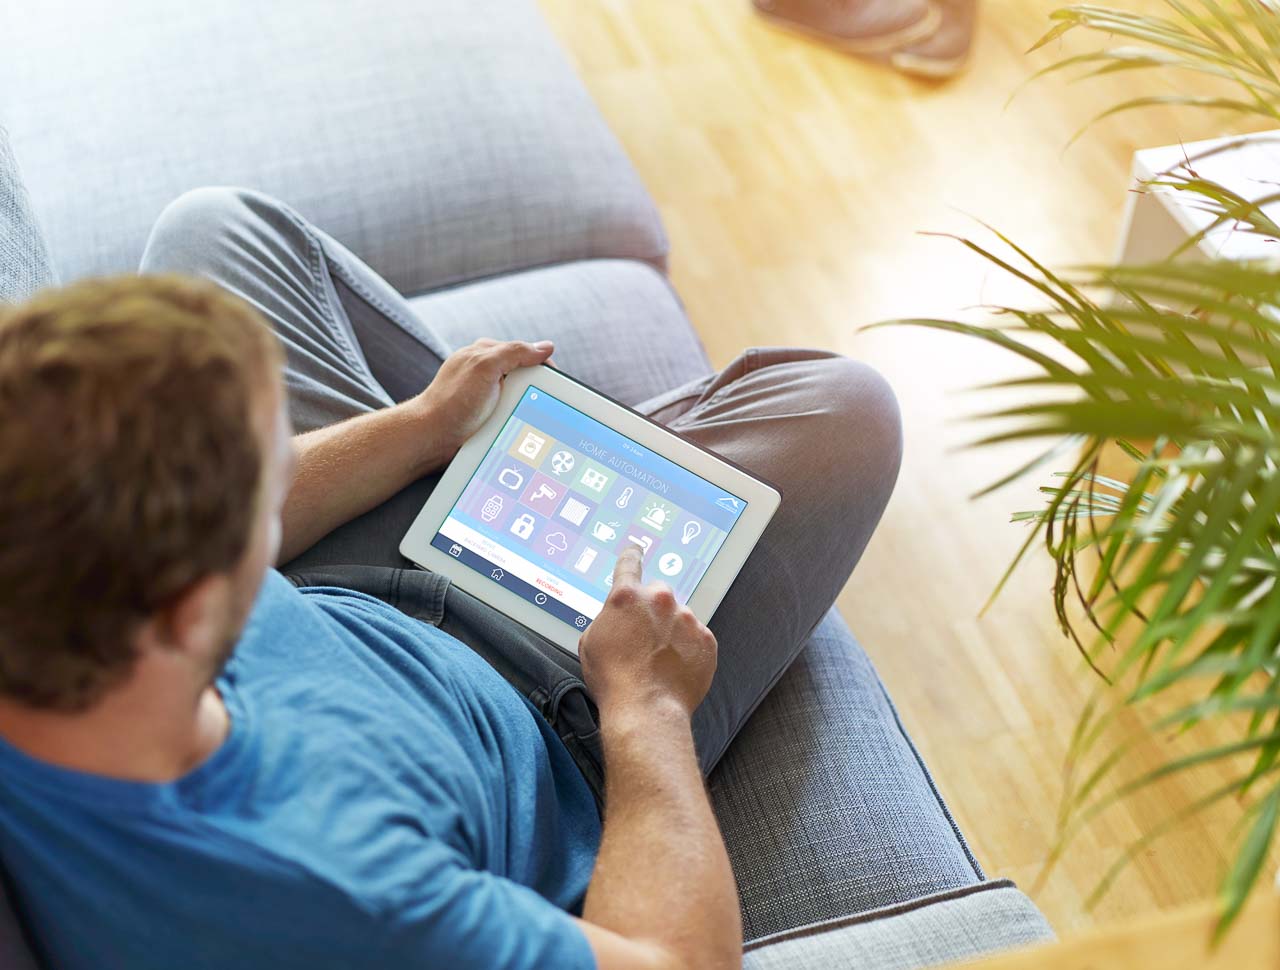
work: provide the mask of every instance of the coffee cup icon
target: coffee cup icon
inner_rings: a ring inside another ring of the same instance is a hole
[[[617,538],[616,527],[619,523],[613,523],[607,524],[601,521],[597,521],[592,528],[592,536],[602,542],[610,542]]]

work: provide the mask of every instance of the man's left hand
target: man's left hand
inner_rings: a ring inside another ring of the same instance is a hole
[[[548,362],[554,349],[551,340],[532,343],[517,341],[501,342],[485,338],[459,349],[447,358],[428,387],[419,396],[419,403],[431,417],[433,434],[438,435],[450,456],[483,424],[495,408],[505,375],[518,368]]]
[[[483,338],[449,356],[426,389],[397,406],[378,409],[303,434],[294,439],[298,470],[283,509],[283,534],[279,562],[288,562],[337,527],[370,510],[415,481],[442,468],[493,411],[506,375],[519,367],[550,362],[552,343],[500,342]]]

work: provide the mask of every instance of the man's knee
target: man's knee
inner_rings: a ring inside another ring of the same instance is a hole
[[[263,205],[275,203],[259,193],[239,188],[218,186],[197,188],[183,193],[165,207],[154,225],[145,249],[141,267],[143,272],[162,272],[166,271],[207,272],[209,263],[216,260],[218,254],[236,247],[252,236],[251,229],[263,219]]]
[[[824,454],[834,485],[855,491],[860,502],[875,498],[886,503],[896,481],[902,455],[902,424],[897,400],[891,387],[881,374],[869,365],[846,357],[836,356],[813,362],[814,407],[821,417],[813,426],[809,447]]]

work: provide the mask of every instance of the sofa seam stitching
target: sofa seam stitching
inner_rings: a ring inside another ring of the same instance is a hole
[[[375,387],[380,385],[369,371],[367,364],[354,351],[348,336],[338,324],[332,304],[337,294],[330,294],[321,266],[322,259],[326,269],[332,270],[321,243],[309,225],[286,206],[281,205],[280,209],[307,241],[312,281],[317,290],[330,333],[339,345],[348,363],[367,377]]]
[[[909,748],[916,763],[926,781],[935,800],[949,824],[958,844],[964,853],[978,880],[985,880],[986,876],[941,794],[932,775],[902,722],[899,712],[882,681],[877,678],[879,688],[893,715],[896,727]]]

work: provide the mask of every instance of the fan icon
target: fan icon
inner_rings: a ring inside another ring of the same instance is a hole
[[[572,470],[575,464],[574,456],[568,450],[559,450],[551,457],[551,465],[553,472],[557,475],[562,475],[566,474]]]

